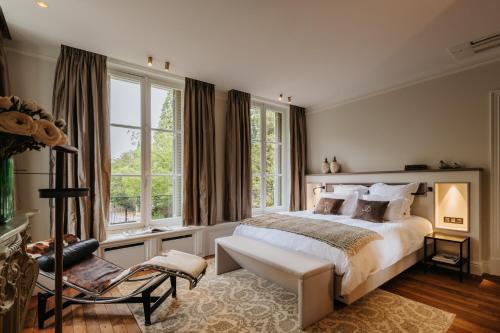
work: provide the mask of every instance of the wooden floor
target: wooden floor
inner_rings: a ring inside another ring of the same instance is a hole
[[[385,284],[381,288],[410,299],[442,309],[456,314],[456,318],[449,332],[500,332],[500,277],[467,277],[463,283],[459,283],[456,274],[443,270],[437,270],[424,274],[421,266],[417,265]],[[127,306],[122,304],[116,305],[73,305],[65,309],[64,332],[73,333],[130,333],[141,332]],[[34,297],[31,302],[25,325],[24,333],[47,332],[53,332],[53,319],[48,321],[44,330],[38,330],[36,322],[36,301]]]
[[[416,265],[397,277],[384,284],[381,288],[388,291],[419,302],[456,314],[456,317],[449,332],[500,332],[500,277],[486,276],[481,277],[473,276],[465,278],[463,284],[458,281],[457,273],[448,270],[436,268],[425,274],[421,265]]]

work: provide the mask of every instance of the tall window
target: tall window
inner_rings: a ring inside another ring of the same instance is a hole
[[[111,184],[111,196],[109,225],[116,227],[138,227],[155,222],[175,224],[180,223],[182,186],[182,129],[181,90],[172,87],[165,83],[153,81],[149,78],[122,74],[109,74],[111,158],[112,167]]]
[[[254,211],[278,210],[284,208],[285,183],[284,178],[284,163],[285,157],[284,153],[283,126],[284,122],[283,110],[278,109],[268,105],[254,103],[251,107],[251,126],[252,148],[251,154],[252,172],[252,206]]]

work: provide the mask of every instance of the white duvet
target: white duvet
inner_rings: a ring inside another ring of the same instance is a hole
[[[304,236],[279,230],[240,225],[235,229],[234,234],[260,240],[279,247],[296,251],[311,255],[333,262],[335,266],[336,274],[343,275],[342,284],[342,295],[348,294],[364,281],[371,275],[390,266],[409,254],[423,247],[424,236],[432,231],[431,222],[424,218],[416,216],[407,217],[401,220],[376,223],[354,219],[347,216],[314,214],[310,211],[282,213],[289,215],[315,219],[328,220],[373,230],[381,235],[383,239],[370,242],[355,255],[348,258],[343,251],[320,241]]]

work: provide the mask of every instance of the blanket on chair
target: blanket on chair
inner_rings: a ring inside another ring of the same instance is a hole
[[[273,213],[250,218],[244,220],[239,223],[255,227],[274,229],[293,233],[312,238],[344,251],[348,256],[352,256],[359,252],[365,245],[374,240],[384,239],[381,235],[371,230],[359,227],[347,225],[341,223],[330,221],[311,219],[307,218]]]

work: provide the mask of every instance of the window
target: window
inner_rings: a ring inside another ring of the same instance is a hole
[[[109,227],[138,227],[154,223],[179,224],[181,219],[182,173],[181,167],[182,159],[182,91],[168,84],[145,77],[116,73],[111,73],[109,77],[111,160],[112,167],[111,184],[111,197],[109,219]]]
[[[252,205],[254,212],[284,209],[285,187],[285,172],[284,125],[284,113],[281,109],[264,104],[253,103],[251,107],[251,133],[252,143],[251,152],[252,174]]]

